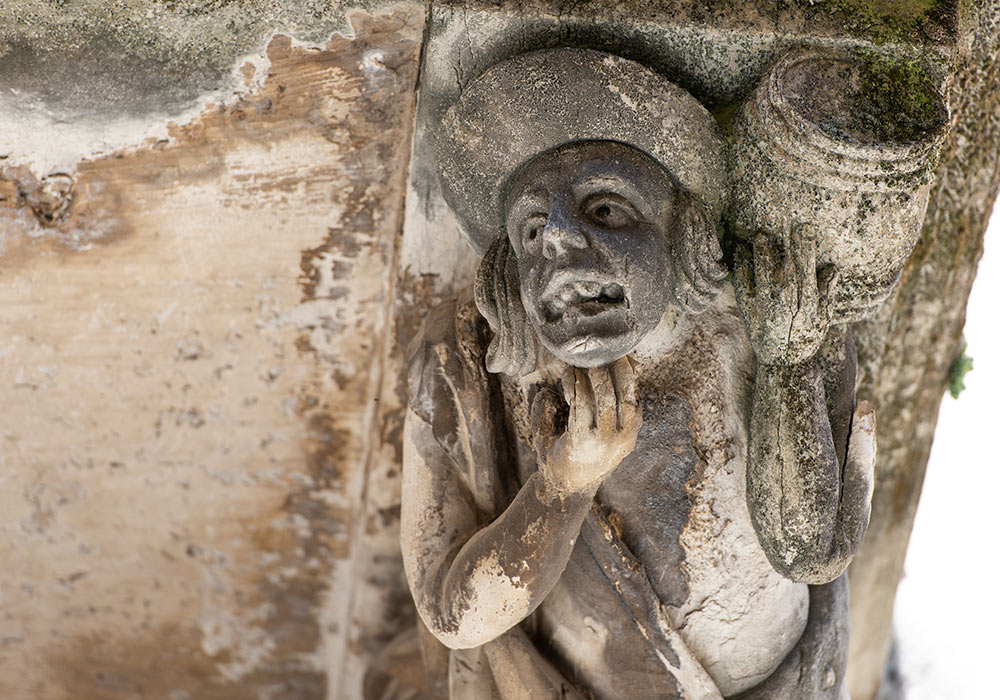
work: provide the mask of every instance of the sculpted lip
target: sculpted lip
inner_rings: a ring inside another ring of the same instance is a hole
[[[588,276],[558,274],[553,276],[542,295],[540,300],[544,319],[549,322],[555,322],[595,316],[608,311],[625,309],[629,306],[625,290],[622,285],[614,281]]]

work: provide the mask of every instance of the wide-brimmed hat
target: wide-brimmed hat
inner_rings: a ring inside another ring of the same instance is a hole
[[[724,146],[717,124],[707,110],[685,90],[638,63],[618,56],[588,49],[560,48],[522,54],[492,66],[466,87],[444,117],[436,139],[436,155],[444,196],[457,216],[470,243],[482,254],[504,230],[504,200],[511,177],[535,156],[567,143],[595,140],[615,141],[632,146],[654,158],[684,187],[700,199],[714,222],[720,216],[726,191]]]

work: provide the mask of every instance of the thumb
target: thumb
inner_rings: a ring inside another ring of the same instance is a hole
[[[565,418],[565,401],[552,389],[548,387],[541,387],[532,401],[530,412],[530,420],[535,452],[539,461],[544,461],[551,450],[555,442],[564,430]]]
[[[867,401],[859,401],[853,415],[848,447],[843,474],[840,514],[843,541],[842,545],[851,550],[856,550],[860,544],[868,525],[874,481],[874,473],[876,454],[876,428],[874,407]]]

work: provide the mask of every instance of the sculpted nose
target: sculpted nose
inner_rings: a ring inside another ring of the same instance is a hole
[[[542,239],[542,251],[545,258],[552,259],[565,254],[574,249],[582,249],[588,247],[589,243],[583,232],[569,222],[556,217],[550,217],[541,233]]]

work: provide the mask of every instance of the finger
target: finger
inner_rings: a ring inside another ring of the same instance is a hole
[[[680,238],[679,245],[679,256],[681,265],[685,275],[692,287],[705,294],[712,293],[713,286],[709,280],[704,278],[702,271],[699,267],[699,260],[706,256],[703,250],[699,249],[698,242],[688,229]]]
[[[563,370],[560,381],[564,399],[569,408],[567,419],[567,432],[571,432],[576,427],[578,419],[577,412],[576,389],[576,380],[574,368],[567,365]]]
[[[617,397],[621,403],[637,405],[637,362],[628,356],[624,356],[616,361],[611,367],[612,379],[614,383]]]
[[[616,430],[617,418],[617,402],[613,382],[608,367],[593,367],[587,372],[594,395],[595,415],[595,423],[599,433],[610,434]]]
[[[703,278],[711,282],[713,289],[729,275],[728,271],[721,261],[721,251],[718,258],[704,257],[705,263],[702,273]]]
[[[700,271],[703,278],[715,284],[722,281],[727,276],[728,270],[720,263],[723,256],[718,236],[713,233],[702,238],[701,253],[698,258]]]
[[[793,225],[786,221],[782,228],[782,232],[780,244],[781,249],[779,262],[780,268],[780,276],[778,281],[781,286],[786,289],[795,289],[795,296],[797,296],[797,285],[795,284],[796,264],[793,249],[793,240],[797,239],[794,234]]]
[[[720,281],[724,279],[728,273],[724,267],[718,262],[722,255],[718,242],[718,238],[713,232],[706,236],[699,236],[694,243],[696,250],[692,263],[693,267],[693,272],[696,278],[696,286],[707,294],[710,300],[717,294]]]
[[[682,308],[691,313],[699,313],[707,307],[714,297],[714,293],[701,289],[693,283],[686,270],[681,269],[680,284],[682,303]]]
[[[610,372],[616,400],[616,428],[620,431],[626,424],[627,412],[630,407],[634,409],[637,404],[635,380],[635,371],[630,359],[626,356],[617,360],[611,365]]]
[[[754,296],[752,282],[750,277],[750,273],[752,262],[751,260],[752,252],[748,243],[743,242],[739,242],[734,251],[734,267],[733,284],[738,298],[750,298]]]
[[[781,238],[777,241],[770,241],[772,248],[772,260],[774,265],[772,275],[774,285],[771,289],[772,297],[777,300],[786,313],[793,312],[799,308],[801,299],[798,285],[796,281],[796,265],[792,248],[794,238],[791,224],[785,223],[782,228]],[[787,322],[792,322],[790,317]]]
[[[564,399],[568,406],[572,407],[575,402],[575,372],[573,367],[565,364],[560,376],[560,383]]]
[[[682,286],[680,294],[678,295],[680,308],[686,312],[693,314],[701,313],[707,306],[709,301],[704,294],[700,292],[688,283]]]
[[[777,251],[765,234],[759,232],[754,238],[753,247],[755,291],[759,296],[762,292],[769,295],[775,288],[777,282],[775,275],[778,260],[776,258]]]
[[[557,437],[558,430],[556,424],[559,407],[559,395],[549,387],[542,387],[536,394],[531,405],[530,417],[535,450],[539,460],[544,460],[550,452]]]
[[[704,308],[707,302],[701,300],[701,296],[689,281],[678,260],[678,255],[673,255],[671,263],[671,268],[674,282],[672,291],[677,306],[685,312],[698,313]]]
[[[818,279],[817,281],[820,298],[820,310],[821,318],[828,320],[832,318],[836,293],[840,277],[840,271],[833,263],[822,266],[817,275]]]
[[[595,408],[594,393],[590,385],[590,381],[586,370],[580,369],[574,369],[575,377],[575,398],[574,405],[576,409],[576,428],[581,429],[592,429],[595,425]]]
[[[700,207],[688,207],[683,226],[682,236],[690,242],[690,258],[693,274],[692,279],[698,287],[704,288],[716,279],[715,275],[717,270],[714,264],[722,256],[717,237],[714,232],[704,210]]]
[[[792,232],[791,242],[793,263],[797,282],[800,288],[800,295],[802,299],[815,299],[818,294],[818,288],[816,264],[816,249],[815,242],[804,228],[798,225]]]
[[[868,525],[870,514],[870,503],[873,489],[876,454],[876,425],[874,407],[867,401],[859,401],[853,414],[848,447],[843,474],[840,518],[842,545],[849,550],[855,550],[860,544]]]
[[[642,412],[639,402],[638,382],[640,363],[627,355],[626,359],[631,370],[631,379],[623,396],[623,429],[631,430],[637,435],[643,423]]]

